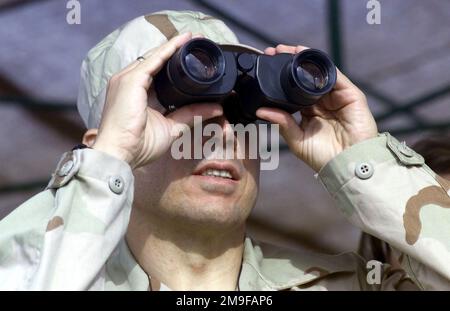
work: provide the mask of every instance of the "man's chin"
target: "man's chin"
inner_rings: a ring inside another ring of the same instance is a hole
[[[191,201],[188,205],[183,206],[184,211],[181,211],[182,219],[186,224],[190,223],[194,225],[198,225],[210,227],[217,229],[237,226],[245,223],[246,215],[241,207],[235,202],[228,198],[224,198],[220,196],[209,195],[207,196],[199,196],[195,197],[195,202]]]
[[[189,184],[191,188],[191,191],[196,192],[196,196],[201,196],[202,194],[197,192],[204,192],[204,194],[209,195],[230,196],[236,192],[239,187],[240,181],[229,179],[215,177],[211,176],[193,175],[189,177]]]

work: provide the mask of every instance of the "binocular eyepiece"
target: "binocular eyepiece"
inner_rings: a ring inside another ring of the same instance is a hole
[[[290,113],[294,113],[304,107],[311,106],[324,95],[331,91],[336,82],[336,67],[328,56],[320,50],[312,49],[305,50],[297,54],[278,54],[273,56],[244,52],[244,53],[228,50],[207,39],[200,38],[191,40],[181,47],[169,60],[155,77],[155,89],[159,101],[167,110],[172,110],[188,104],[202,102],[221,102],[224,107],[225,114],[231,123],[248,123],[256,120],[256,110],[261,107],[272,107],[282,109]]]
[[[190,85],[195,88],[208,88],[213,84],[219,81],[223,76],[225,72],[225,61],[223,53],[219,47],[211,41],[202,39],[203,40],[192,40],[179,49],[171,61],[170,71],[171,77],[176,79],[178,83],[183,84]]]

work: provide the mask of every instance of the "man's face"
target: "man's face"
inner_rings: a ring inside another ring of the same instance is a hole
[[[183,159],[175,161],[170,151],[154,162],[135,171],[135,192],[134,207],[147,214],[151,217],[162,217],[189,225],[193,224],[209,228],[214,227],[232,228],[245,222],[256,201],[259,181],[259,159],[236,159],[228,160],[211,158],[199,160]],[[208,121],[219,124],[224,130],[227,123],[225,118],[221,117]],[[192,149],[195,143],[203,145],[209,137],[205,137],[202,142],[191,140]]]

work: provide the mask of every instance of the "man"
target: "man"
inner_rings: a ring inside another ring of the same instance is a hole
[[[153,77],[174,52],[191,38],[191,33],[199,34],[220,44],[234,44],[236,49],[251,49],[237,45],[236,37],[221,21],[200,13],[165,11],[135,19],[111,34],[90,51],[82,66],[82,78],[78,103],[80,113],[89,129],[83,137],[83,143],[91,148],[76,149],[63,156],[46,190],[23,204],[0,223],[0,287],[8,289],[139,290],[299,290],[446,289],[450,288],[449,184],[430,170],[420,155],[388,134],[379,134],[363,93],[339,71],[336,87],[313,108],[302,110],[302,121],[298,125],[290,114],[280,110],[263,108],[257,112],[258,117],[279,125],[282,135],[295,155],[312,167],[338,206],[356,226],[390,244],[396,250],[392,255],[401,266],[386,265],[372,278],[367,277],[366,262],[354,252],[332,256],[311,253],[305,250],[289,251],[256,242],[245,236],[245,222],[258,196],[259,160],[210,160],[174,160],[170,153],[173,129],[186,124],[193,126],[194,116],[202,116],[204,121],[221,125],[226,134],[228,124],[219,103],[189,105],[170,113],[164,112],[158,104],[152,86]],[[305,48],[280,45],[265,49],[265,54],[296,53]]]

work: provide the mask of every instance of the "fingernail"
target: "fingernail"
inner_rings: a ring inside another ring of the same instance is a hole
[[[186,33],[182,33],[176,36],[176,37],[180,39],[183,38],[187,37],[192,35],[191,32],[184,32]]]

